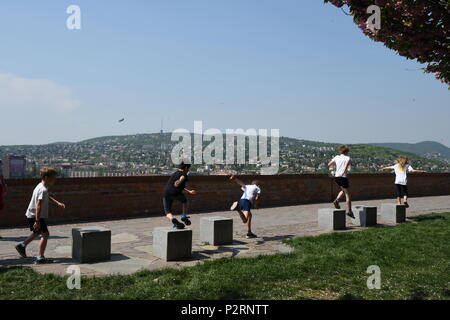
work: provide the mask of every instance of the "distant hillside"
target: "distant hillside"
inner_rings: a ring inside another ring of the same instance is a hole
[[[370,144],[376,146],[386,147],[399,150],[416,154],[427,158],[432,159],[440,160],[450,162],[450,148],[440,143],[432,141],[423,141],[425,142],[414,143],[416,144],[404,143],[376,143]]]
[[[0,158],[8,154],[26,156],[28,162],[29,176],[36,176],[39,168],[45,166],[53,166],[68,176],[73,171],[83,171],[96,172],[100,175],[115,173],[136,174],[165,174],[174,168],[169,154],[176,142],[171,141],[171,133],[160,134],[142,134],[119,136],[99,137],[75,143],[60,142],[44,145],[0,146]],[[280,137],[280,173],[328,173],[327,163],[337,152],[338,144],[295,139],[286,137]],[[351,145],[351,156],[353,160],[352,172],[378,172],[381,167],[393,164],[396,158],[401,154],[407,155],[414,167],[437,172],[449,172],[449,163],[431,157],[427,158],[408,151],[399,151],[391,147],[363,144]],[[194,165],[193,170],[199,174],[216,174],[226,172],[233,172],[245,174],[257,173],[255,165],[209,166],[209,167]],[[204,142],[205,147],[210,142]],[[440,150],[449,151],[441,148]]]

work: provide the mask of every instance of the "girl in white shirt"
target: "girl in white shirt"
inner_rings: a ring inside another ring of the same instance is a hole
[[[396,176],[395,180],[395,184],[397,192],[397,202],[400,206],[402,203],[402,198],[403,198],[405,206],[409,208],[408,199],[407,174],[410,172],[426,172],[421,170],[414,170],[410,164],[408,163],[409,159],[405,156],[401,156],[397,159],[397,163],[393,166],[385,167],[380,170],[394,170]]]

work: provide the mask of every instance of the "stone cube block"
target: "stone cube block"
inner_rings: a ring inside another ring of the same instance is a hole
[[[170,227],[159,227],[154,229],[153,234],[153,255],[163,260],[168,261],[176,261],[187,260],[191,258],[192,254],[192,230],[188,229],[177,230]]]
[[[214,246],[232,244],[233,242],[233,219],[229,218],[221,217],[218,216],[214,217],[206,217],[200,219],[200,241]]]
[[[110,260],[111,256],[111,231],[102,227],[88,227],[84,228],[72,228],[72,258],[79,263],[86,263],[104,261]]]
[[[321,229],[330,230],[341,230],[346,228],[346,214],[345,210],[339,210],[327,208],[318,210],[318,224]]]

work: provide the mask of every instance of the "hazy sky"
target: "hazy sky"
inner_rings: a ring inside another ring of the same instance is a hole
[[[0,2],[0,144],[36,144],[60,141],[76,141],[97,136],[157,132],[163,116],[166,131],[182,128],[193,130],[193,120],[203,120],[205,128],[255,128],[280,129],[280,135],[319,141],[352,143],[365,142],[413,142],[435,140],[450,146],[450,93],[445,85],[419,70],[420,64],[409,61],[363,35],[348,16],[335,7],[320,0],[134,0],[127,1],[93,0],[41,0],[37,1],[11,0]],[[66,29],[67,7],[73,3],[81,7],[81,30]],[[120,124],[116,121],[124,117],[126,121]]]

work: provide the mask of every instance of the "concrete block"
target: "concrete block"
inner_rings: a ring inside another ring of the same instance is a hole
[[[200,241],[214,246],[232,244],[233,242],[233,219],[217,216],[213,217],[206,217],[200,219]]]
[[[163,260],[168,261],[176,261],[187,260],[191,258],[192,254],[192,230],[188,229],[178,230],[171,227],[159,227],[154,229],[153,234],[153,255]]]
[[[363,227],[373,226],[377,225],[377,207],[365,206],[354,206],[353,205],[352,210],[355,216],[355,219],[351,219],[351,222],[356,225]]]
[[[85,263],[105,261],[109,261],[111,258],[111,231],[102,227],[89,227],[85,228],[72,228],[72,258],[79,263]]]
[[[400,205],[389,203],[385,204],[381,204],[381,219],[383,222],[390,223],[402,223],[406,221],[406,206],[404,205]]]
[[[330,230],[341,230],[346,228],[346,214],[345,210],[339,210],[327,208],[318,210],[318,224],[321,229]]]

